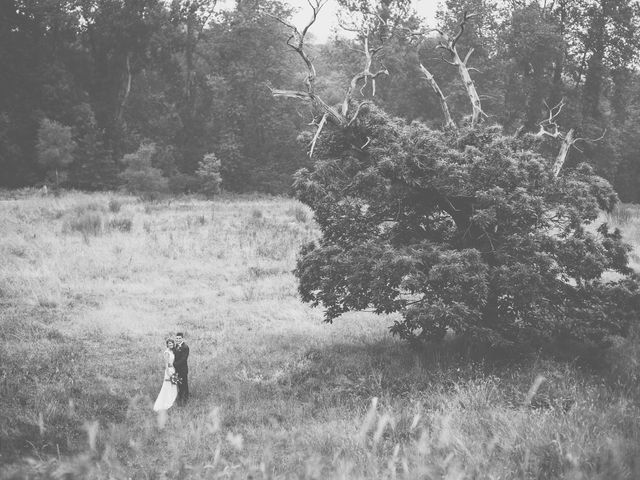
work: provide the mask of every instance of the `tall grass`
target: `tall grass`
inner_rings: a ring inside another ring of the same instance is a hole
[[[632,248],[629,255],[630,261],[630,266],[640,273],[640,205],[632,204],[618,204],[612,212],[603,217],[611,225],[620,229],[626,242],[630,244]]]
[[[7,233],[0,237],[0,465],[0,478],[355,478],[451,479],[455,478],[606,479],[640,478],[640,393],[638,386],[639,339],[618,341],[599,372],[563,362],[522,357],[509,363],[470,355],[453,342],[418,351],[388,335],[394,317],[349,313],[330,325],[322,324],[322,313],[299,302],[292,272],[299,245],[319,235],[304,207],[289,199],[252,196],[220,196],[211,202],[187,198],[150,204],[128,196],[72,193],[51,200],[16,191],[0,196],[0,221]],[[178,330],[185,331],[190,348],[191,403],[156,417],[150,408],[162,382],[163,339]],[[86,243],[81,236],[66,233],[69,220],[89,212],[101,215],[105,225],[117,217],[132,220],[130,232],[103,232]],[[626,236],[639,226],[633,219],[623,226]],[[110,200],[119,202],[118,213],[109,208]]]

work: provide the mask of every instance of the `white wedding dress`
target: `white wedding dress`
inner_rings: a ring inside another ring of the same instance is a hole
[[[173,405],[177,397],[178,391],[177,385],[171,382],[170,378],[175,372],[173,365],[174,359],[175,357],[172,351],[167,349],[163,354],[165,361],[165,368],[163,384],[153,407],[153,411],[167,410]]]

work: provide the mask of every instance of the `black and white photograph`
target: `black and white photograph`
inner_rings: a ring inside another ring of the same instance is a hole
[[[0,0],[0,480],[640,480],[640,0]]]

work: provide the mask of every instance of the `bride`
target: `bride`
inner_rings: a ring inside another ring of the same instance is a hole
[[[153,407],[153,411],[167,410],[173,405],[178,393],[178,386],[170,380],[175,371],[173,364],[175,357],[173,351],[175,344],[171,338],[166,341],[166,350],[162,353],[165,361],[165,368],[163,384]]]

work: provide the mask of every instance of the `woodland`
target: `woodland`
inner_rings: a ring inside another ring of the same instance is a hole
[[[86,190],[112,189],[132,182],[123,175],[136,151],[145,159],[143,168],[152,169],[152,188],[178,193],[200,190],[203,177],[196,175],[206,155],[215,159],[223,190],[291,193],[292,173],[313,163],[307,154],[313,130],[309,109],[302,103],[273,97],[274,88],[299,88],[307,74],[298,57],[288,46],[290,5],[278,1],[242,0],[222,6],[211,0],[10,0],[0,3],[0,186],[9,188],[47,184]],[[320,44],[307,34],[305,46],[317,71],[316,90],[328,105],[342,103],[350,81],[367,59],[358,50],[358,35],[350,30],[366,28],[386,74],[376,77],[375,103],[390,115],[438,129],[447,123],[439,99],[424,71],[435,77],[455,123],[471,123],[468,97],[455,68],[442,60],[438,34],[430,28],[453,33],[465,12],[474,13],[457,45],[461,52],[469,52],[469,71],[482,104],[483,122],[502,126],[506,133],[537,132],[546,118],[577,140],[568,151],[567,167],[585,162],[612,184],[622,201],[640,202],[640,139],[639,76],[637,67],[639,3],[624,0],[572,1],[531,1],[447,0],[438,14],[437,25],[427,25],[414,13],[409,0],[339,0],[345,20],[339,34]],[[351,92],[353,102],[372,97],[371,88]],[[542,148],[553,154],[560,146],[559,139],[548,138]]]

